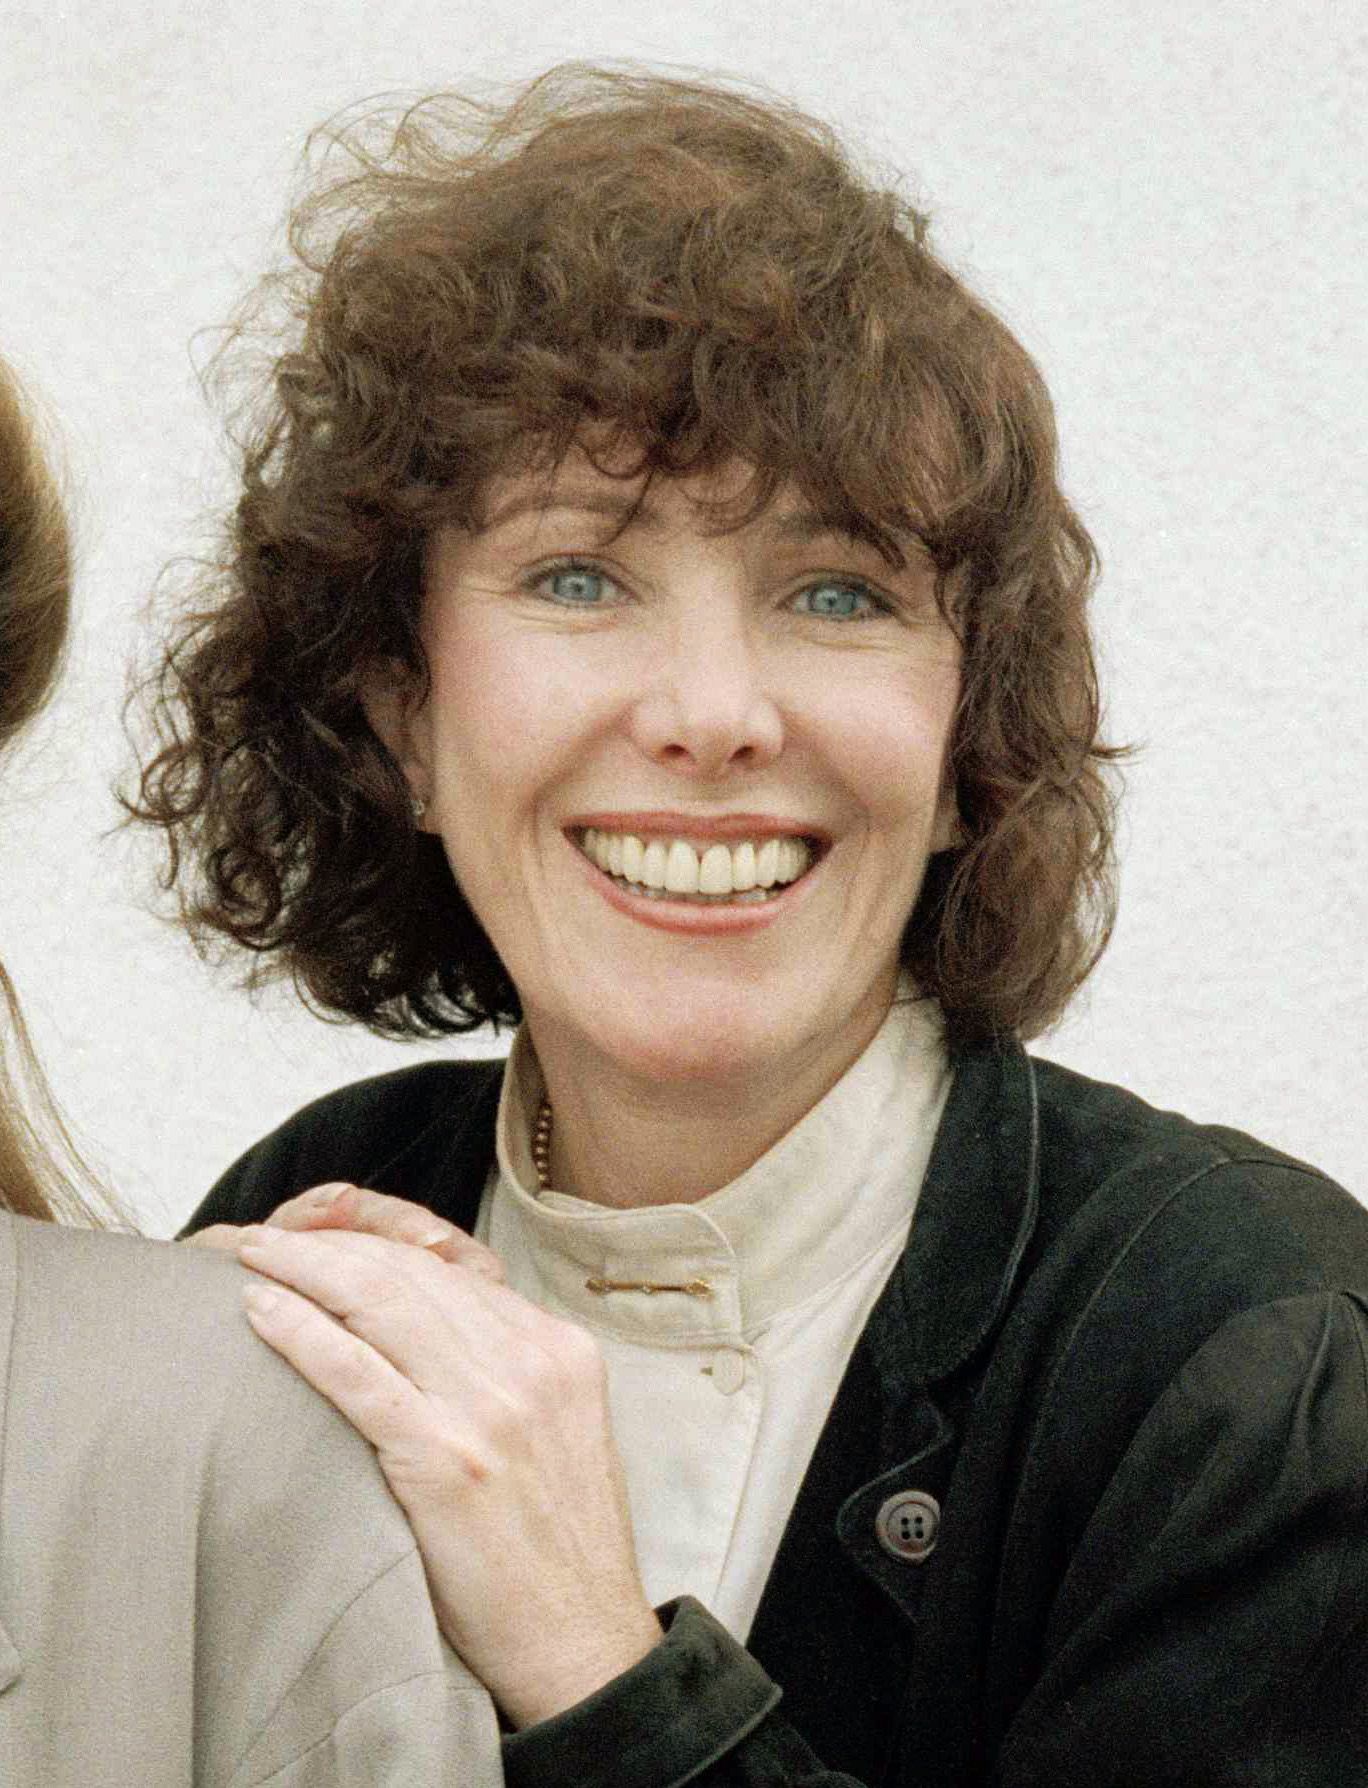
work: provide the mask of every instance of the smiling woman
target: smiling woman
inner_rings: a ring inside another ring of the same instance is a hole
[[[623,1072],[725,1085],[732,1118],[688,1169],[725,1184],[818,1101],[880,1027],[896,988],[901,938],[931,858],[959,836],[948,754],[959,686],[959,642],[933,597],[934,572],[923,556],[886,564],[869,544],[795,518],[788,499],[748,520],[742,506],[755,469],[729,462],[717,472],[650,481],[631,469],[594,470],[579,446],[550,478],[534,472],[494,482],[489,501],[505,518],[476,533],[439,529],[428,554],[421,635],[427,674],[420,701],[396,669],[362,698],[373,725],[427,808],[421,824],[441,837],[455,879],[511,978],[557,1100],[568,1140],[580,1083]],[[634,1194],[661,1203],[690,1190],[662,1169]],[[629,475],[634,496],[606,541],[603,516]],[[577,1177],[580,1190],[615,1199],[587,1157]],[[766,1087],[782,1062],[789,1080],[781,1099]],[[681,952],[681,936],[713,947]]]
[[[1051,404],[1026,353],[932,253],[925,218],[863,177],[826,128],[782,105],[718,86],[568,68],[491,110],[445,95],[329,139],[341,161],[295,214],[292,299],[223,559],[167,650],[137,813],[164,830],[186,922],[289,974],[323,1010],[406,1036],[518,1021],[507,1064],[434,1063],[344,1089],[298,1114],[226,1172],[191,1225],[256,1268],[251,1323],[370,1438],[421,1547],[444,1631],[504,1713],[510,1784],[963,1787],[1342,1784],[1368,1741],[1368,1678],[1355,1666],[1368,1608],[1368,1422],[1363,1375],[1368,1215],[1313,1169],[1027,1056],[1097,958],[1111,922],[1111,809],[1086,608],[1095,554],[1057,483]]]
[[[503,113],[443,94],[394,119],[365,117],[322,142],[339,157],[291,220],[298,273],[267,282],[259,306],[283,303],[287,339],[260,428],[247,444],[241,499],[220,572],[193,593],[197,609],[164,662],[159,717],[167,747],[145,770],[137,808],[166,831],[190,926],[253,950],[259,972],[287,971],[321,1007],[402,1037],[519,1018],[522,998],[439,850],[413,832],[409,790],[366,721],[357,681],[361,667],[426,677],[421,594],[439,540],[505,541],[513,529],[579,523],[539,545],[538,577],[634,512],[633,535],[659,537],[660,480],[683,481],[704,501],[699,526],[751,524],[749,553],[774,534],[792,576],[836,570],[918,602],[929,587],[963,639],[964,684],[952,740],[961,847],[931,863],[902,948],[920,987],[939,998],[952,1040],[1036,1033],[1055,1018],[1100,951],[1111,914],[1110,808],[1085,607],[1095,552],[1056,482],[1052,406],[1021,346],[934,256],[923,216],[855,175],[829,131],[801,114],[730,91],[570,68],[533,84]],[[582,512],[549,512],[550,480],[563,480]],[[823,536],[863,549],[856,563],[822,560]],[[248,312],[246,342],[272,318]]]

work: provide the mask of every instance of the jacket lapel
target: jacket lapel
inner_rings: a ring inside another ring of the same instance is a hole
[[[955,1519],[945,1502],[959,1441],[958,1413],[971,1392],[985,1348],[1003,1318],[1036,1219],[1038,1174],[1034,1074],[1025,1052],[1014,1046],[966,1051],[960,1056],[906,1249],[882,1294],[850,1361],[792,1511],[749,1636],[748,1647],[784,1690],[786,1715],[828,1765],[872,1784],[889,1778],[898,1748],[899,1723],[887,1710],[904,1706],[914,1678],[917,1615],[924,1597],[938,1581],[934,1552],[920,1564],[890,1553],[879,1538],[878,1514],[890,1497],[912,1489],[936,1499],[943,1521]]]

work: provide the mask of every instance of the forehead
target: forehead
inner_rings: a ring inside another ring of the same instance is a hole
[[[737,458],[705,471],[679,477],[637,471],[630,461],[620,471],[611,463],[597,462],[578,446],[556,464],[520,470],[491,479],[483,494],[478,532],[493,535],[535,527],[541,519],[596,518],[610,538],[626,532],[661,536],[686,530],[725,533],[745,528],[773,543],[801,545],[827,538],[870,543],[867,533],[848,519],[814,504],[793,481],[781,481],[763,504],[756,505],[756,467]],[[897,543],[907,556],[913,556],[920,544],[909,535]]]

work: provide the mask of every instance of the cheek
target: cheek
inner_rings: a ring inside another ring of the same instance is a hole
[[[430,648],[431,696],[429,707],[434,774],[439,784],[446,779],[457,815],[483,810],[492,821],[528,810],[552,788],[576,771],[592,753],[597,709],[595,696],[562,653],[546,649],[547,641],[510,637],[498,627],[473,624],[448,627]]]
[[[484,766],[492,775],[507,771],[510,752],[516,756],[526,748],[530,736],[546,726],[547,703],[537,679],[535,664],[518,655],[495,628],[452,620],[429,644],[432,731],[438,757],[457,758],[465,766]]]
[[[946,778],[946,761],[958,690],[958,675],[953,670],[938,676],[918,678],[915,696],[904,685],[867,691],[858,703],[847,699],[827,714],[828,753],[853,796],[877,828],[921,830],[932,823],[941,804]]]

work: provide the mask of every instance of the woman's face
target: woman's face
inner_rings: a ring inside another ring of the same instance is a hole
[[[536,1042],[560,1038],[586,1068],[596,1058],[649,1080],[733,1081],[746,1072],[782,1076],[813,1055],[852,1059],[879,1023],[896,987],[900,938],[931,853],[953,842],[956,820],[945,760],[959,686],[959,646],[934,603],[932,567],[917,557],[895,574],[873,549],[832,531],[789,491],[740,531],[717,532],[693,501],[734,494],[745,472],[739,465],[694,480],[653,480],[640,512],[612,538],[642,486],[604,475],[576,452],[558,470],[501,479],[491,488],[483,532],[441,531],[429,550],[423,631],[432,680],[426,703],[400,720],[378,703],[371,710],[428,806],[426,824],[441,835],[455,875],[517,986]]]

